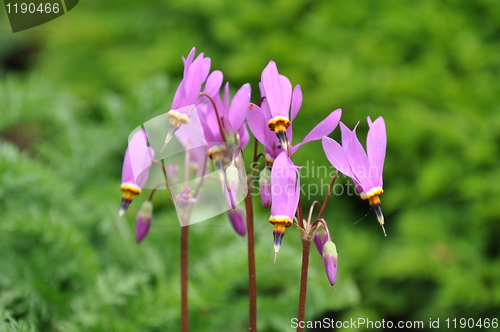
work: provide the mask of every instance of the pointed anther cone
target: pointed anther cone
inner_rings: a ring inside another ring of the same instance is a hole
[[[384,236],[387,236],[384,225],[384,217],[382,212],[380,199],[378,195],[373,197],[369,198],[369,203],[370,205],[373,209],[376,215],[378,221],[383,230]]]
[[[276,264],[276,259],[282,243],[282,240],[285,234],[286,226],[282,223],[276,223],[275,222],[273,231],[274,243],[274,249],[275,253],[274,258],[274,264]]]

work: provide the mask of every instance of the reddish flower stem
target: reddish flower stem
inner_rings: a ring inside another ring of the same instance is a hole
[[[189,226],[187,225],[181,228],[181,318],[182,332],[188,332],[189,328],[188,298],[188,248],[189,230]]]
[[[245,199],[247,233],[248,255],[249,300],[249,331],[257,332],[257,297],[256,274],[255,261],[254,238],[253,210],[252,193],[253,193],[252,178],[248,177],[248,193]],[[257,156],[258,148],[258,143],[255,138],[254,149],[254,158],[250,175],[254,175],[254,171],[257,166],[258,154]]]
[[[302,243],[302,264],[301,275],[300,288],[299,299],[298,314],[297,316],[299,324],[297,328],[297,332],[303,331],[304,329],[300,323],[304,321],[307,290],[307,284],[308,272],[309,260],[310,248],[311,242],[303,240]]]

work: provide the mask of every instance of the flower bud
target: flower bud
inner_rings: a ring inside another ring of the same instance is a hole
[[[153,210],[153,204],[148,200],[142,204],[137,216],[136,227],[136,240],[138,244],[145,238],[149,231],[151,223]]]
[[[326,230],[323,224],[324,223],[319,223],[314,233],[314,241],[317,249],[321,256],[322,254],[323,256],[323,250],[324,246],[328,239],[328,234],[327,236]]]
[[[259,181],[260,189],[260,193],[262,205],[265,207],[269,207],[271,204],[271,172],[269,168],[265,167],[260,173]]]
[[[239,187],[239,174],[238,170],[236,166],[235,167],[233,161],[225,170],[225,177],[224,181],[228,181],[222,185],[225,190],[224,194],[225,194],[228,205],[231,209],[235,209],[236,204],[236,200]]]
[[[333,287],[336,281],[337,271],[338,257],[335,244],[331,241],[327,241],[323,248],[323,252],[322,256],[325,268],[326,273],[330,283]]]
[[[239,235],[244,236],[245,236],[246,232],[246,222],[245,215],[243,210],[240,206],[236,206],[235,209],[232,209],[228,211],[228,213],[229,219],[234,229]]]

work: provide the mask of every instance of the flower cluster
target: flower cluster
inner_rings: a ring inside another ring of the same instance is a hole
[[[124,192],[119,214],[122,216],[135,195],[140,194],[153,163],[160,164],[168,184],[173,192],[172,196],[177,209],[185,209],[181,219],[189,219],[192,209],[202,198],[202,186],[208,173],[207,161],[212,161],[218,175],[214,177],[219,184],[227,207],[229,219],[237,233],[244,236],[246,231],[244,210],[238,205],[238,194],[246,196],[247,186],[244,162],[241,152],[250,141],[250,133],[264,146],[264,152],[254,157],[254,165],[262,155],[266,160],[260,171],[259,183],[262,206],[270,208],[269,222],[273,225],[275,260],[282,243],[286,228],[295,223],[301,231],[303,241],[310,243],[314,241],[324,263],[328,279],[333,286],[336,281],[338,258],[336,247],[331,238],[327,223],[322,216],[328,200],[329,192],[316,219],[311,217],[318,202],[313,202],[307,220],[303,215],[300,200],[300,166],[294,164],[293,155],[304,144],[321,139],[326,157],[337,170],[352,179],[362,199],[367,200],[375,212],[380,225],[384,228],[384,219],[381,209],[379,195],[383,193],[382,174],[386,149],[386,135],[384,118],[380,117],[373,121],[368,117],[369,128],[365,152],[356,135],[356,126],[352,131],[340,121],[342,110],[337,108],[315,126],[300,142],[293,144],[293,123],[302,106],[302,91],[299,85],[293,87],[289,79],[279,73],[276,63],[272,61],[264,68],[259,85],[260,101],[258,105],[250,102],[251,87],[248,83],[240,87],[231,99],[228,82],[223,87],[223,73],[217,70],[210,73],[211,60],[201,53],[195,60],[195,48],[184,61],[184,74],[176,92],[170,109],[167,113],[169,121],[165,142],[160,152],[167,148],[174,135],[186,151],[193,146],[206,146],[201,150],[186,152],[184,182],[174,190],[171,180],[178,177],[179,167],[171,164],[166,167],[154,158],[155,152],[149,145],[146,131],[141,129],[131,137],[125,156],[121,188]],[[151,196],[140,209],[137,221],[137,242],[142,241],[151,227],[152,209]],[[338,125],[341,129],[342,145],[328,137]],[[195,165],[193,174],[188,165]],[[187,220],[182,220],[181,225],[188,225]]]

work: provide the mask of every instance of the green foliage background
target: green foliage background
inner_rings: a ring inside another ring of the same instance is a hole
[[[138,246],[134,239],[135,214],[145,194],[136,199],[117,231],[113,227],[121,195],[119,190],[121,165],[128,135],[136,126],[168,110],[182,71],[181,57],[194,46],[212,59],[212,69],[221,69],[234,89],[249,81],[253,85],[253,101],[258,101],[257,84],[261,72],[270,59],[276,61],[281,72],[303,88],[304,103],[294,128],[296,142],[333,109],[343,108],[342,121],[352,128],[359,121],[359,136],[367,135],[366,116],[384,116],[389,134],[382,200],[389,236],[384,238],[366,202],[347,195],[333,196],[325,214],[339,253],[338,282],[332,294],[318,254],[312,251],[306,318],[415,320],[500,317],[500,185],[499,151],[500,135],[500,4],[497,0],[261,1],[188,0],[182,1],[107,1],[82,1],[72,11],[53,22],[12,35],[4,8],[0,14],[0,217],[0,331],[176,331],[180,329],[179,224],[166,193],[155,196],[154,224],[146,240]],[[192,226],[190,261],[190,323],[193,331],[245,331],[247,326],[246,241],[235,234],[224,216]],[[268,211],[258,208],[256,220],[259,331],[289,331],[298,298],[301,250],[298,230],[288,229],[276,266],[272,266],[272,227],[267,223]],[[295,163],[309,167],[329,165],[317,141],[297,153]],[[302,179],[306,185],[327,183],[329,179],[313,176]],[[302,202],[306,207],[323,196],[310,193]],[[339,139],[338,129],[331,136]]]

